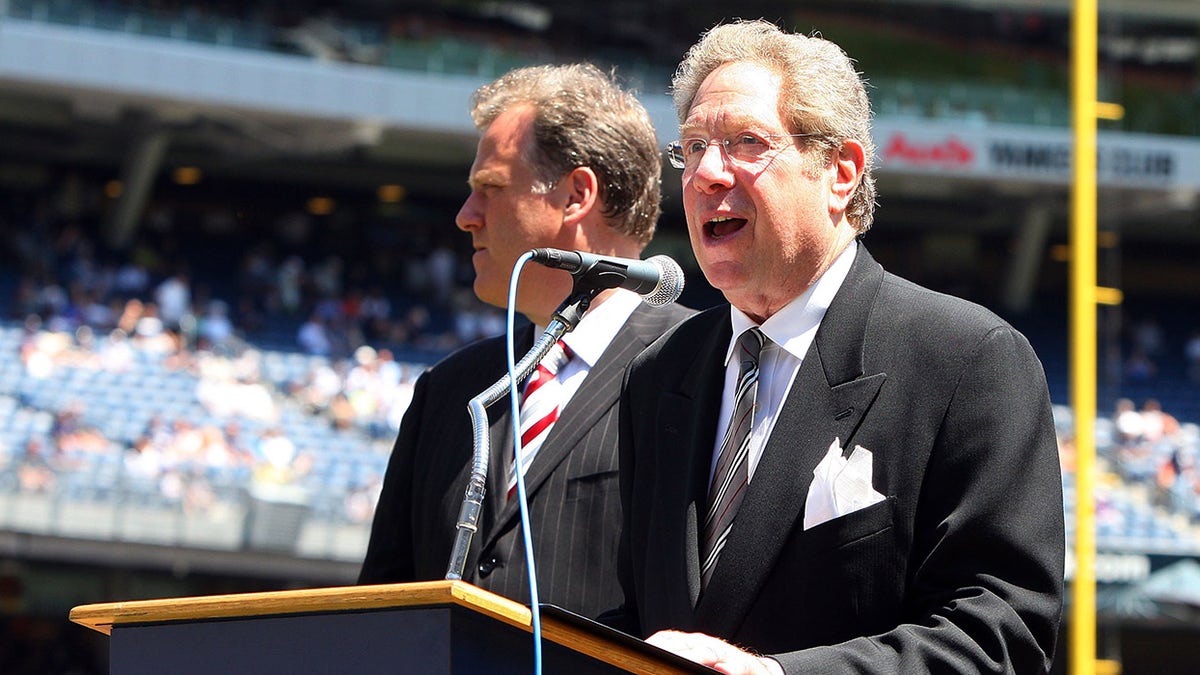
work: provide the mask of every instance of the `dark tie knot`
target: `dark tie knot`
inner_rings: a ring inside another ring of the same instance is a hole
[[[740,356],[740,362],[742,369],[753,368],[758,364],[761,351],[765,341],[765,336],[759,327],[751,327],[741,334],[738,339],[738,345]]]

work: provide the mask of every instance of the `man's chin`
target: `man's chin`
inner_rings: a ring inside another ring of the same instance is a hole
[[[482,277],[477,276],[473,286],[474,293],[479,300],[489,305],[501,308],[507,307],[507,287],[501,288],[499,284],[493,283],[481,282]]]
[[[725,260],[718,262],[709,262],[701,265],[702,271],[709,284],[726,295],[730,293],[736,293],[747,285],[748,281],[746,273],[746,266],[737,261],[729,260]]]

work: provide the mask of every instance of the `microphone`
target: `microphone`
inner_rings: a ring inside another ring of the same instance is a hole
[[[681,295],[684,285],[684,274],[677,262],[665,255],[657,255],[645,260],[603,256],[577,251],[567,251],[551,248],[537,248],[532,251],[532,260],[545,266],[568,271],[574,277],[577,290],[600,290],[620,287],[642,295],[643,302],[653,306],[664,306],[676,301]]]

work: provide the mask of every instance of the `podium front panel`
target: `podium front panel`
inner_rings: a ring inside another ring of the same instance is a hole
[[[111,637],[110,670],[113,675],[131,675],[171,673],[332,673],[441,675],[453,673],[524,674],[533,672],[533,643],[531,633],[457,606],[393,610],[271,616],[137,625],[129,624],[114,627]],[[543,640],[543,667],[546,672],[569,672],[573,675],[618,675],[623,670],[550,641]]]

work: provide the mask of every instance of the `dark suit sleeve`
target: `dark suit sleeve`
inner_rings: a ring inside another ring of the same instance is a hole
[[[371,530],[367,551],[357,580],[359,584],[399,583],[415,580],[414,561],[410,548],[414,539],[412,528],[413,461],[420,435],[420,422],[428,394],[430,374],[426,372],[417,379],[412,400],[404,415],[387,467]]]
[[[936,432],[917,492],[901,623],[886,633],[775,656],[789,673],[836,672],[1046,672],[1051,665],[1061,611],[1065,539],[1063,530],[1061,480],[1050,404],[1042,368],[1027,341],[1013,329],[1003,325],[988,332],[965,362],[941,420],[893,420],[900,424],[933,424]]]

